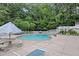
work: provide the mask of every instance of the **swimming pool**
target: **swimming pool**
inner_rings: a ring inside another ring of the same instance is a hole
[[[49,39],[49,35],[47,34],[32,34],[28,35],[24,35],[19,37],[17,37],[17,39],[26,40],[48,40]]]

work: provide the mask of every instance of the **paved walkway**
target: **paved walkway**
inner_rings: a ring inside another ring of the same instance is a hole
[[[79,56],[79,36],[69,36],[59,35],[56,37],[55,38],[52,34],[52,38],[48,40],[44,41],[40,40],[41,41],[21,41],[23,42],[23,46],[21,47],[16,47],[15,43],[16,44],[17,43],[13,42],[13,46],[12,47],[7,50],[9,51],[3,51],[5,52],[0,51],[0,55],[3,56],[14,56],[19,55],[24,56],[31,52],[32,51],[38,48],[42,48],[46,49],[45,56]]]

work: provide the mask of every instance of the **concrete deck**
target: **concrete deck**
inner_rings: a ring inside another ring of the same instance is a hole
[[[46,56],[79,56],[79,36],[71,36],[57,35],[57,37],[54,37],[52,34],[52,38],[48,40],[44,41],[42,40],[36,41],[32,41],[22,40],[23,44],[22,47],[16,47],[16,41],[15,43],[16,40],[13,41],[13,45],[9,48],[8,49],[7,51],[0,51],[0,56],[17,56],[15,55],[19,56],[17,55],[22,56],[24,56],[31,52],[32,51],[39,48],[44,48],[46,50],[45,55]]]

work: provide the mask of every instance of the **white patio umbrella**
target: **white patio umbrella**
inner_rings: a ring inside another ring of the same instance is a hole
[[[22,31],[12,23],[10,22],[8,23],[7,23],[0,27],[0,34],[1,34],[5,33],[9,35],[9,40],[11,38],[11,34],[21,33]],[[12,41],[8,42],[11,43],[11,42]]]

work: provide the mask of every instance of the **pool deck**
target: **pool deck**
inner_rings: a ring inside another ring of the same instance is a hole
[[[32,51],[39,48],[43,48],[47,51],[45,51],[45,56],[79,56],[79,36],[68,36],[64,35],[66,36],[62,35],[57,35],[56,37],[52,35],[51,34],[51,38],[48,40],[46,40],[42,41],[44,40],[32,41],[22,40],[23,45],[21,46],[23,47],[16,47],[16,40],[13,40],[13,43],[11,47],[7,49],[9,50],[5,51],[0,51],[0,56],[23,56],[27,55]]]

